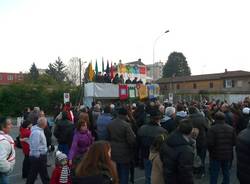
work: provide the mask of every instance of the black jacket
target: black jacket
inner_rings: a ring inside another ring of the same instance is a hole
[[[190,114],[189,118],[191,119],[194,129],[195,128],[199,129],[199,133],[197,138],[196,141],[197,148],[201,148],[206,147],[206,138],[208,127],[208,123],[205,117],[200,113],[193,113],[195,114]]]
[[[241,183],[245,184],[250,182],[250,123],[247,128],[240,133],[237,138],[236,144],[237,162],[237,175],[240,182]]]
[[[73,138],[74,130],[74,125],[67,120],[59,120],[56,125],[54,131],[54,136],[56,137],[59,144],[68,144],[70,147]]]
[[[162,134],[167,134],[167,130],[166,130],[157,124],[151,122],[148,124],[141,126],[137,133],[138,138],[138,143],[142,152],[142,156],[144,159],[148,159],[149,157],[150,148],[153,142],[156,137]]]
[[[209,152],[210,158],[214,160],[232,160],[233,158],[233,147],[235,144],[236,139],[236,135],[234,130],[233,127],[225,123],[225,121],[215,121],[214,125],[208,130],[207,137],[207,144]]]
[[[177,130],[170,134],[169,136],[162,146],[160,153],[160,157],[162,161],[163,165],[163,173],[164,179],[166,184],[193,184],[193,167],[194,153],[191,139],[190,141],[186,140],[182,134]]]
[[[118,163],[130,163],[130,162],[133,158],[133,151],[136,142],[136,138],[134,133],[129,123],[124,120],[118,116],[119,117],[110,122],[107,127],[108,133],[108,140],[110,141],[111,145],[111,150],[112,150],[111,154],[112,160]]]

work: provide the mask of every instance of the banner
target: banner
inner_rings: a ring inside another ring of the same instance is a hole
[[[155,86],[153,85],[148,85],[148,95],[149,99],[151,99],[155,98],[154,93]]]
[[[68,93],[64,93],[64,104],[68,102],[70,102],[70,94]]]
[[[119,85],[119,96],[120,100],[124,100],[128,99],[128,86],[126,85]]]
[[[130,87],[128,88],[129,92],[129,97],[131,98],[135,98],[136,96],[136,91],[135,87]]]
[[[143,85],[140,85],[140,88],[138,90],[139,98],[140,100],[143,99],[147,98],[148,96],[147,86]]]

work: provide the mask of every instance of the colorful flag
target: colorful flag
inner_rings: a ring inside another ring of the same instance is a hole
[[[104,69],[104,58],[102,56],[102,72],[103,74],[105,70]]]
[[[94,76],[94,72],[92,66],[92,60],[89,64],[88,70],[89,76],[89,80],[92,81],[93,81]]]
[[[95,70],[95,74],[97,77],[98,73],[98,66],[97,61],[96,59]]]
[[[109,62],[107,59],[106,73],[109,74],[110,73]]]

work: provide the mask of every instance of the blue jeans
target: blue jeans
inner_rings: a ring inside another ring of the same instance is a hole
[[[68,157],[69,150],[69,146],[66,144],[59,144],[58,146],[58,150],[67,155]]]
[[[9,183],[8,178],[9,177],[5,174],[0,173],[0,184],[8,184]]]
[[[221,167],[223,175],[223,180],[222,184],[229,184],[230,180],[230,174],[229,169],[230,171],[230,165],[231,161],[227,160],[222,161],[216,160],[214,160],[210,159],[210,184],[217,184],[218,177],[220,169]]]
[[[118,163],[116,163],[118,173],[119,179],[120,180],[119,183],[122,184],[128,184],[129,178],[129,174],[130,164]]]
[[[152,161],[147,159],[144,159],[144,167],[145,171],[144,169],[145,173],[145,184],[151,184],[151,177],[152,165]]]

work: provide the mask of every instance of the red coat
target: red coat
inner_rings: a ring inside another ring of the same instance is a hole
[[[30,128],[22,128],[21,126],[20,131],[20,138],[29,138],[31,133],[31,132]],[[23,152],[25,155],[29,155],[29,150],[30,152],[29,145],[26,141],[21,141],[22,148]]]
[[[58,165],[56,165],[55,169],[54,169],[50,180],[50,184],[62,184],[58,181],[60,181],[60,179],[62,167]],[[66,184],[72,184],[72,181],[70,177],[69,176],[68,181]]]

